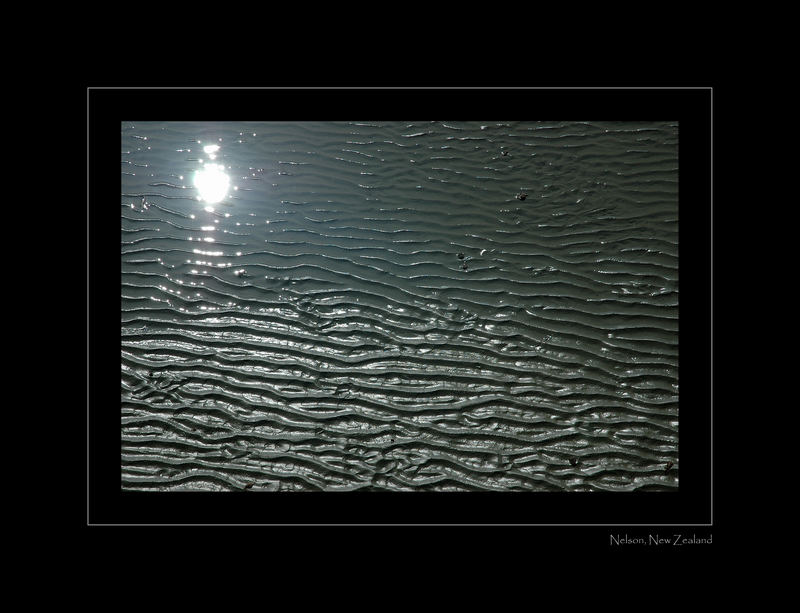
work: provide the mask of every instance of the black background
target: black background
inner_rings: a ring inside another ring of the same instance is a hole
[[[711,433],[711,91],[707,89],[245,89],[92,89],[87,89],[89,176],[89,390],[87,423],[89,440],[87,524],[331,525],[335,524],[532,525],[547,529],[536,534],[551,541],[576,542],[589,538],[608,546],[610,534],[637,538],[651,534],[707,537],[712,532]],[[679,121],[679,270],[680,484],[677,492],[587,493],[551,493],[315,492],[281,493],[125,492],[121,491],[119,387],[120,324],[119,315],[119,147],[122,121],[201,121],[350,120],[494,120]]]

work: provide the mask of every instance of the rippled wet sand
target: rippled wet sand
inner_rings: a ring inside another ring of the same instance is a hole
[[[678,485],[678,125],[666,123],[550,122],[220,123],[123,123],[122,128],[122,488],[140,490],[554,490],[675,490]],[[210,163],[221,163],[231,182],[227,199],[212,205],[199,200],[193,174]],[[204,146],[218,145],[213,161]]]

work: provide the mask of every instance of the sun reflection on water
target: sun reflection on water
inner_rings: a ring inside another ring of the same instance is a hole
[[[225,171],[225,166],[221,164],[211,163],[206,163],[203,159],[199,162],[204,165],[194,173],[194,185],[198,190],[200,199],[209,204],[219,203],[227,197],[230,186],[230,177]],[[213,144],[204,146],[203,150],[208,156],[211,161],[215,160],[220,149],[219,145]]]
[[[201,169],[195,172],[194,179],[194,185],[198,189],[200,198],[207,203],[212,204],[220,202],[227,196],[230,183],[230,178],[224,171],[224,166],[219,164],[205,164]]]

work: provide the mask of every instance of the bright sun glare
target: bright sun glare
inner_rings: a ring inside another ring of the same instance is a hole
[[[201,199],[210,204],[217,203],[221,201],[227,196],[229,188],[230,180],[229,176],[224,172],[224,166],[217,164],[205,164],[201,169],[195,172],[194,179],[194,185],[198,190]]]

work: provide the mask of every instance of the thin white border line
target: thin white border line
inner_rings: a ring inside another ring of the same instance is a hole
[[[177,526],[198,527],[205,526],[248,527],[275,526],[318,527],[322,526],[341,527],[381,527],[390,526],[427,527],[434,526],[439,527],[443,526],[450,527],[543,527],[606,527],[645,528],[654,527],[713,527],[712,524],[597,524],[493,524],[470,523],[458,524],[444,524],[426,523],[414,524],[404,523],[400,524],[384,523],[364,524],[360,523],[312,524],[295,523],[267,524],[211,524],[207,523],[185,524],[154,523],[150,524],[131,524],[110,523],[106,524],[88,524],[92,526],[147,526]]]
[[[709,314],[710,324],[710,370],[709,374],[710,388],[710,438],[711,442],[710,447],[710,520],[713,525],[714,513],[714,484],[713,457],[714,439],[713,435],[714,419],[713,361],[713,290],[714,286],[713,265],[713,185],[714,178],[713,165],[713,89],[710,91],[710,166],[709,170],[710,182],[710,297],[710,310]]]
[[[92,525],[90,521],[90,416],[90,308],[90,210],[90,154],[89,150],[90,138],[89,134],[90,128],[90,93],[87,88],[86,137],[87,156],[86,199],[86,227],[87,231],[86,240],[86,279],[87,283],[86,288],[86,367],[87,371],[86,390],[86,492],[86,520],[88,525]]]
[[[241,90],[345,90],[349,89],[360,90],[400,90],[404,89],[425,90],[543,90],[663,90],[706,90],[713,91],[713,87],[691,86],[684,87],[632,86],[607,87],[595,86],[580,87],[580,86],[560,87],[556,86],[548,87],[502,86],[372,86],[274,86],[270,87],[258,86],[235,86],[231,87],[209,86],[157,86],[153,87],[141,86],[132,86],[128,87],[120,86],[87,86],[87,90],[218,90],[222,89]]]
[[[710,240],[710,270],[711,282],[710,295],[711,303],[709,315],[710,316],[711,368],[709,375],[713,375],[713,87],[476,87],[376,87],[206,87],[87,87],[87,295],[87,412],[86,416],[87,434],[87,471],[86,475],[87,493],[87,503],[86,512],[87,526],[298,526],[302,527],[323,526],[350,526],[354,527],[389,526],[439,526],[468,527],[472,526],[561,527],[640,527],[679,526],[712,527],[714,514],[713,467],[713,377],[710,377],[711,390],[710,475],[710,505],[711,523],[695,524],[390,524],[309,524],[208,524],[204,523],[190,524],[95,524],[90,522],[89,511],[90,504],[89,489],[89,353],[89,244],[89,118],[90,90],[125,89],[310,89],[516,89],[559,89],[564,90],[607,89],[642,90],[650,89],[659,90],[708,90],[710,94],[710,193],[710,209],[711,217]]]

